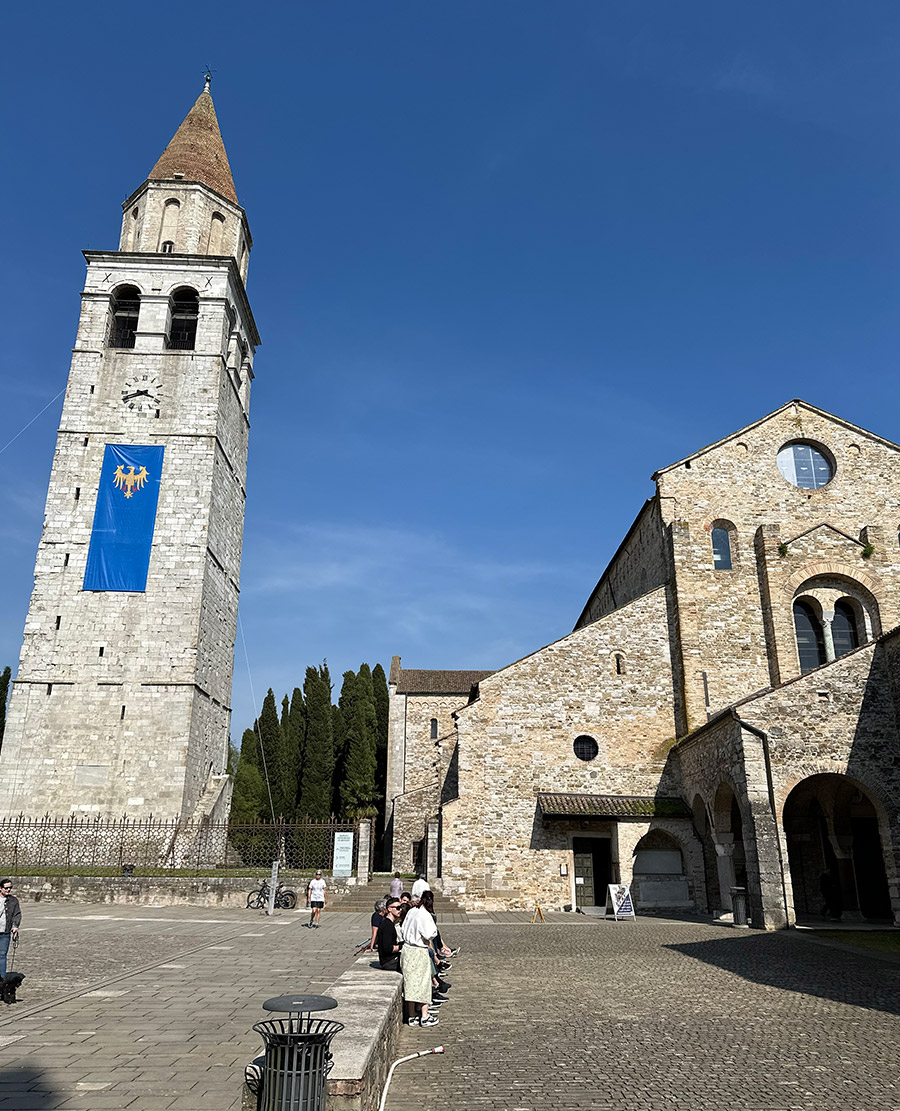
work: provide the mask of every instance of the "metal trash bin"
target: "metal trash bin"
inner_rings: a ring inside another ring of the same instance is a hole
[[[343,1024],[329,1020],[311,1018],[307,1013],[297,1017],[262,1021],[252,1027],[263,1038],[265,1053],[258,1104],[260,1111],[324,1111],[326,1078],[331,1066],[332,1055],[329,1046],[334,1036],[344,1028]]]
[[[748,927],[747,889],[743,887],[732,887],[730,891],[733,913],[733,925],[737,927]]]

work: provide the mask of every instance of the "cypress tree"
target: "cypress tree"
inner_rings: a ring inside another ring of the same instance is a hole
[[[316,820],[325,820],[331,815],[332,781],[334,770],[334,750],[331,705],[331,683],[327,665],[323,663],[321,669],[307,667],[303,690],[303,697],[306,708],[306,736],[298,816]]]
[[[2,746],[3,734],[4,734],[6,717],[6,709],[11,678],[11,669],[7,665],[0,676],[0,746]]]
[[[367,664],[362,664],[350,690],[351,700],[345,748],[344,774],[341,783],[341,804],[344,815],[348,817],[370,816],[375,812],[377,797],[375,781],[377,733],[378,729],[371,671]],[[349,713],[342,708],[342,713],[347,717]]]
[[[264,700],[261,713],[257,724],[260,756],[259,765],[264,781],[268,778],[268,786],[272,796],[271,801],[275,820],[284,815],[286,802],[283,787],[284,744],[274,694],[271,687]],[[270,809],[269,820],[273,820]]]
[[[296,818],[297,801],[299,801],[306,727],[305,712],[302,693],[300,687],[295,687],[292,694],[288,715],[288,727],[286,735],[292,758],[291,772],[294,782],[295,814]]]
[[[382,666],[379,662],[372,670],[372,679],[377,725],[376,758],[376,785],[381,795],[386,793],[386,775],[389,711],[389,694],[386,676]]]
[[[268,800],[264,782],[258,766],[258,741],[254,729],[248,729],[243,733],[240,755],[235,773],[230,815],[230,821],[239,824],[254,822],[269,815]]]
[[[335,731],[335,766],[333,780],[333,809],[335,813],[341,813],[343,809],[343,784],[346,777],[346,767],[349,739],[349,730],[354,719],[357,696],[357,688],[356,675],[351,669],[343,673],[341,691],[338,701],[336,718],[340,724],[340,731]]]
[[[298,782],[297,769],[297,745],[291,731],[290,706],[289,698],[285,696],[282,701],[282,710],[280,724],[280,743],[278,767],[278,778],[281,809],[278,814],[288,821],[293,821],[296,807]]]

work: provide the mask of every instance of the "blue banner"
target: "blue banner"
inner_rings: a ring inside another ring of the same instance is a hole
[[[156,516],[164,451],[163,446],[123,446],[106,444],[83,585],[85,591],[112,591],[141,592],[145,591]]]

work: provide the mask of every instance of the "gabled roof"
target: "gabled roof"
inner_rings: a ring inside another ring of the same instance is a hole
[[[721,446],[742,436],[792,406],[799,407],[842,426],[859,434],[900,452],[900,445],[859,426],[853,424],[827,411],[814,406],[800,399],[793,399],[784,405],[746,426],[711,444],[706,446],[679,460],[657,470],[651,477],[655,481],[659,475],[695,459]]]
[[[184,180],[201,182],[237,205],[238,200],[207,79],[204,89],[149,174],[149,180],[171,180],[176,174],[183,175]]]
[[[426,670],[404,669],[400,668],[396,677],[397,693],[414,694],[447,694],[468,695],[473,685],[493,673],[489,671],[469,671]]]

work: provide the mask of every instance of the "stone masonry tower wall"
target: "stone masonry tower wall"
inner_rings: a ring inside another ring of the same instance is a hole
[[[18,676],[14,683],[0,765],[0,814],[187,817],[221,791],[226,765],[243,525],[252,361],[259,340],[245,292],[246,261],[251,242],[243,210],[239,207],[207,86],[145,184],[127,202],[119,252],[86,252],[87,280],[53,463]],[[144,445],[164,448],[156,513],[145,590],[84,589],[86,563],[107,445]]]

